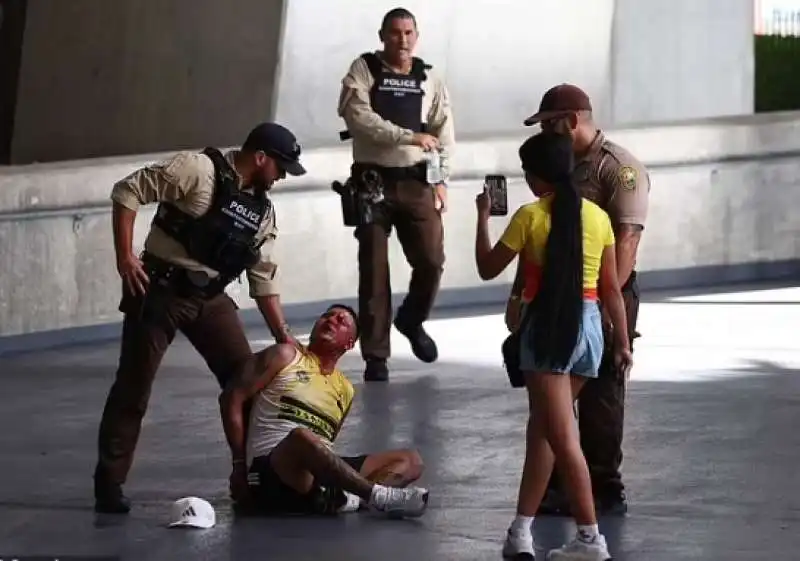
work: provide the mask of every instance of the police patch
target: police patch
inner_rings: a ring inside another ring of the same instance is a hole
[[[622,188],[629,191],[633,190],[637,187],[638,174],[637,170],[630,166],[623,166],[619,169],[618,176],[618,180]]]

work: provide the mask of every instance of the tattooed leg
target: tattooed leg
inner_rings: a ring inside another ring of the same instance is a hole
[[[308,492],[313,480],[324,486],[335,486],[356,495],[365,500],[369,500],[375,484],[368,480],[340,458],[321,442],[317,436],[305,429],[296,429],[274,449],[270,457],[273,468],[285,483],[302,493]],[[309,473],[314,478],[308,477]]]

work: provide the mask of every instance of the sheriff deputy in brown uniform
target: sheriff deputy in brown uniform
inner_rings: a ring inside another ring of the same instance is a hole
[[[639,305],[639,294],[634,267],[638,248],[647,217],[650,185],[648,173],[643,164],[625,149],[607,139],[594,123],[590,99],[586,93],[574,85],[562,84],[552,88],[544,94],[537,113],[524,121],[526,127],[540,122],[542,130],[555,130],[572,137],[576,156],[576,165],[573,181],[580,188],[582,196],[596,203],[609,214],[615,231],[617,269],[627,313],[627,323],[631,339],[638,336],[635,331]],[[628,510],[621,473],[626,379],[624,373],[618,372],[613,363],[613,353],[607,350],[604,354],[598,378],[588,381],[578,398],[578,410],[581,445],[590,470],[598,512],[605,514],[622,514]],[[568,514],[568,502],[559,488],[555,474],[539,512],[543,514]],[[512,326],[516,322],[521,282],[519,272],[513,288],[507,312]],[[604,313],[605,339],[609,345],[613,340],[607,333],[613,328]]]
[[[111,513],[128,513],[131,504],[121,491],[131,465],[155,374],[177,331],[181,331],[204,359],[222,387],[253,355],[234,302],[223,289],[246,270],[251,293],[277,342],[296,342],[283,317],[277,282],[278,267],[272,254],[277,232],[275,211],[267,193],[275,182],[287,174],[302,175],[306,171],[299,161],[301,150],[292,132],[275,123],[262,123],[251,131],[241,148],[224,154],[212,147],[200,152],[181,152],[167,160],[142,168],[116,183],[112,191],[114,239],[118,270],[124,284],[120,310],[124,315],[119,366],[104,408],[98,439],[99,456],[94,475],[95,511]],[[147,203],[160,203],[140,259],[132,250],[133,227],[138,209]]]
[[[438,292],[444,261],[442,213],[446,210],[450,152],[454,145],[454,130],[447,88],[430,66],[412,55],[418,36],[416,20],[406,9],[396,9],[386,13],[379,31],[384,50],[362,54],[354,61],[343,79],[338,112],[347,125],[347,136],[353,139],[353,163],[350,177],[357,181],[366,171],[377,172],[384,186],[384,200],[376,209],[374,220],[357,228],[359,275],[359,315],[362,328],[361,351],[366,363],[364,381],[384,381],[388,379],[387,359],[390,355],[390,336],[392,312],[388,250],[388,237],[393,226],[412,270],[408,295],[397,312],[393,325],[410,341],[413,352],[421,361],[434,362],[438,356],[436,344],[423,329]],[[429,183],[426,174],[426,155],[438,150],[441,176],[434,184]]]

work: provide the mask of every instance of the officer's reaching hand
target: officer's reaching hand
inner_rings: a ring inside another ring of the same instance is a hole
[[[132,253],[118,259],[117,266],[118,272],[124,283],[126,288],[131,295],[144,295],[150,280],[144,270],[142,261]]]
[[[440,144],[438,139],[431,135],[423,133],[415,133],[412,138],[412,145],[418,146],[422,148],[426,151],[430,151],[438,149]]]

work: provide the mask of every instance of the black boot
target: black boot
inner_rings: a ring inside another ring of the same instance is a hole
[[[106,481],[95,475],[94,487],[95,505],[95,512],[109,514],[127,514],[131,508],[131,501],[123,494],[121,485],[117,483],[113,483]]]
[[[438,357],[438,349],[436,343],[427,333],[421,324],[412,324],[402,319],[401,317],[397,317],[394,322],[395,328],[410,341],[413,354],[420,360],[427,363],[432,363],[436,361]]]
[[[622,516],[626,514],[628,509],[627,497],[624,490],[613,490],[604,492],[596,493],[595,498],[595,507],[597,515],[614,516]]]
[[[389,377],[387,365],[385,359],[368,358],[366,361],[366,366],[364,374],[364,382],[371,382],[380,381],[378,382],[388,381]]]

